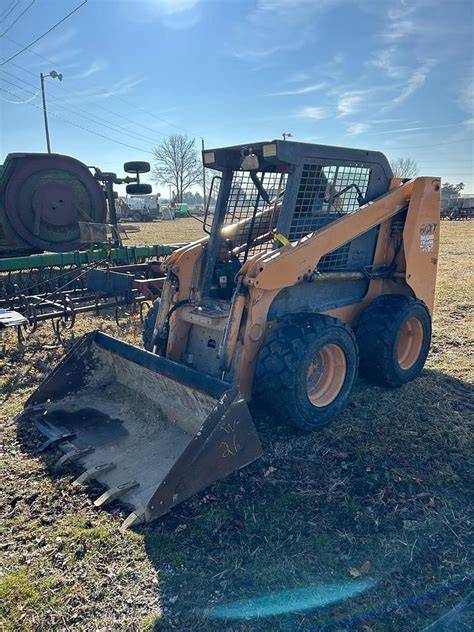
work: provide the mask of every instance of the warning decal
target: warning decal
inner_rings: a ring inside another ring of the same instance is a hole
[[[437,224],[425,224],[420,227],[420,252],[432,252],[434,247],[435,232],[436,230]]]

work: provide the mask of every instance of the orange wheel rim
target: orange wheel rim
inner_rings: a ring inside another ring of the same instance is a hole
[[[307,392],[310,402],[317,407],[323,407],[332,403],[336,398],[340,392],[344,383],[347,371],[346,357],[342,348],[335,344],[331,343],[321,348],[313,359],[308,368],[307,377]]]
[[[415,364],[419,357],[422,348],[423,340],[423,330],[422,323],[416,318],[412,318],[405,321],[402,326],[399,335],[397,345],[397,358],[400,368],[404,370],[408,370]]]

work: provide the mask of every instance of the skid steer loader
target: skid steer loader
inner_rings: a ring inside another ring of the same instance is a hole
[[[84,336],[29,399],[23,415],[47,437],[40,450],[56,445],[64,452],[56,465],[75,460],[83,469],[76,482],[98,479],[106,489],[96,502],[99,506],[117,498],[133,507],[125,526],[155,519],[206,486],[253,461],[262,451],[246,402],[258,398],[276,418],[303,430],[317,430],[335,418],[347,404],[359,369],[367,379],[391,387],[401,386],[419,376],[429,351],[439,239],[439,178],[420,177],[405,181],[394,177],[383,153],[278,140],[203,151],[203,162],[214,174],[206,212],[203,222],[205,237],[174,252],[163,262],[162,294],[147,317],[144,330],[145,351],[96,331]]]

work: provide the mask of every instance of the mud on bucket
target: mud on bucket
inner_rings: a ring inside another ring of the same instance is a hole
[[[153,520],[205,487],[253,461],[261,455],[261,446],[246,403],[234,386],[96,331],[85,335],[71,350],[26,402],[23,416],[47,437],[39,450],[44,451],[53,446],[59,447],[64,453],[56,465],[74,461],[84,470],[74,483],[84,483],[94,478],[108,489],[94,502],[98,507],[117,498],[134,509],[125,521],[125,526]]]

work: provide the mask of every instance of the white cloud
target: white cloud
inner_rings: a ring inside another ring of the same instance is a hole
[[[423,86],[432,68],[438,63],[436,59],[425,59],[419,63],[413,54],[411,65],[399,63],[398,59],[400,52],[395,46],[375,52],[368,65],[381,71],[390,82],[384,86],[393,96],[384,106],[384,110],[389,110],[404,102],[414,93]]]
[[[147,77],[135,78],[129,77],[131,78],[125,78],[114,84],[114,87],[106,93],[100,95],[100,98],[105,98],[111,96],[119,95],[123,95],[129,93],[132,89],[141,84],[147,81]]]
[[[424,84],[430,71],[437,61],[434,60],[429,60],[413,72],[399,93],[392,99],[392,104],[398,105],[406,100]]]
[[[365,98],[369,92],[368,90],[350,90],[352,91],[347,91],[340,95],[337,103],[338,117],[343,117],[356,112],[359,110]]]
[[[307,118],[317,120],[323,119],[327,117],[326,111],[322,107],[317,107],[307,106],[298,111],[296,115],[299,118]]]
[[[61,66],[57,68],[58,72],[66,67],[66,62],[80,60],[83,56],[83,49],[73,44],[82,44],[78,29],[71,27],[59,32],[53,37],[42,40],[27,52],[34,58],[43,57]],[[72,67],[72,63],[68,63],[68,67]],[[40,63],[44,65],[45,59]]]
[[[47,56],[61,49],[75,37],[77,33],[77,29],[74,27],[69,27],[56,33],[54,37],[50,38],[46,38],[39,43],[34,48],[35,52]]]
[[[399,40],[414,32],[415,30],[415,25],[414,21],[410,20],[395,20],[388,24],[387,30],[384,34],[384,38],[390,41]]]
[[[191,28],[200,21],[199,0],[145,0],[145,2],[140,3],[141,11],[136,14],[132,13],[132,18],[139,21],[149,23],[150,19],[159,18],[165,27],[175,30],[182,30]]]
[[[417,7],[413,4],[407,5],[404,1],[399,6],[391,7],[388,10],[386,15],[387,23],[387,29],[383,34],[384,39],[391,41],[399,40],[413,33],[418,27],[414,19],[409,18],[414,12]]]
[[[278,92],[271,93],[267,96],[281,96],[302,95],[307,94],[324,89],[327,84],[322,82],[318,83],[312,84],[298,88],[285,90]]]
[[[356,135],[361,134],[369,130],[370,129],[370,125],[366,123],[353,123],[347,128],[347,132],[351,135]]]
[[[107,68],[107,63],[102,60],[95,60],[84,70],[79,74],[78,73],[77,78],[81,79],[85,79]]]
[[[385,118],[383,119],[373,119],[369,122],[372,124],[376,124],[376,125],[380,124],[395,123],[400,122],[404,119],[398,118]]]
[[[104,88],[100,89],[96,87],[90,88],[72,93],[68,99],[68,103],[79,103],[88,100],[108,98],[112,96],[119,96],[127,94],[137,86],[148,80],[147,77],[125,77],[113,83],[111,89]]]
[[[384,134],[403,133],[415,131],[421,131],[435,129],[445,128],[452,127],[456,127],[463,124],[461,123],[452,123],[454,124],[449,124],[435,125],[425,126],[409,127],[389,130],[379,131],[378,134]]]
[[[382,71],[390,78],[399,79],[404,73],[404,67],[396,60],[397,54],[397,49],[393,46],[389,48],[380,50],[375,53],[370,61],[370,65]]]
[[[465,80],[460,93],[458,102],[462,109],[470,115],[474,115],[474,80],[472,76]],[[472,118],[471,120],[468,122],[472,122]]]
[[[151,0],[152,4],[156,5],[159,10],[165,14],[169,15],[184,12],[194,8],[198,4],[199,0]]]
[[[393,20],[403,19],[406,18],[414,12],[416,8],[413,3],[408,4],[406,0],[401,0],[399,6],[392,6],[388,9],[387,14],[388,19]]]
[[[235,34],[237,42],[234,46],[234,56],[246,61],[260,61],[273,55],[283,50],[295,50],[304,46],[310,37],[316,38],[319,17],[329,8],[334,8],[338,3],[348,0],[320,0],[316,1],[306,0],[255,0],[254,7],[242,22],[237,25]]]
[[[287,82],[292,83],[296,83],[303,82],[307,81],[311,79],[311,76],[309,72],[298,72],[291,75],[288,79],[287,77]]]

